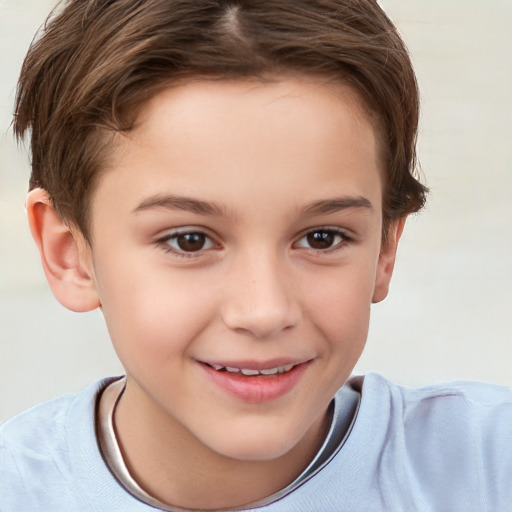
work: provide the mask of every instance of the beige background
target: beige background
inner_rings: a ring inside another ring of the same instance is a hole
[[[422,113],[419,157],[432,192],[428,207],[420,216],[410,219],[404,236],[390,298],[374,307],[368,347],[355,372],[377,371],[400,383],[414,385],[450,379],[468,379],[512,384],[512,34],[512,2],[508,0],[388,0],[382,2],[407,41],[415,63],[422,92]],[[59,306],[48,291],[26,223],[23,204],[29,174],[27,154],[15,147],[9,127],[16,80],[24,54],[34,33],[54,2],[47,0],[0,0],[0,421],[45,398],[80,389],[94,379],[123,372],[109,342],[100,312],[74,314]]]

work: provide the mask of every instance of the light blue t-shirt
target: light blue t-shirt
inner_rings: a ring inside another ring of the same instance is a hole
[[[256,510],[263,512],[359,512],[384,511],[401,512],[512,512],[512,389],[486,384],[457,382],[420,388],[398,387],[375,373],[364,376],[353,378],[346,384],[361,393],[361,402],[351,431],[341,448],[323,468],[287,495]],[[97,394],[111,381],[105,380],[90,386],[79,394],[62,397],[38,406],[8,421],[0,430],[0,512],[148,512],[157,510],[135,498],[124,489],[111,474],[100,453],[95,433],[95,407]]]

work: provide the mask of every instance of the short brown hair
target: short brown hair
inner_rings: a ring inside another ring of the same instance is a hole
[[[417,83],[407,50],[394,25],[374,0],[69,0],[46,21],[41,35],[29,49],[19,80],[14,123],[14,132],[19,139],[31,128],[32,173],[29,188],[41,187],[47,191],[61,217],[79,228],[87,238],[89,200],[112,134],[132,128],[137,109],[154,94],[174,81],[195,77],[231,79],[295,73],[327,77],[352,86],[379,120],[386,172],[383,205],[384,228],[393,220],[419,210],[424,204],[427,190],[416,178],[415,148],[419,109]]]

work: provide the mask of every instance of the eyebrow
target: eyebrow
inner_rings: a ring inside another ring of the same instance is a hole
[[[132,213],[161,208],[166,209],[180,210],[203,215],[216,215],[221,216],[226,214],[226,209],[215,203],[214,203],[186,197],[168,195],[164,196],[157,195],[148,198],[143,201],[134,209]]]
[[[366,198],[362,196],[345,196],[347,197],[342,197],[316,201],[309,204],[302,210],[306,214],[313,215],[334,213],[342,210],[356,208],[361,208],[373,210],[372,203]]]
[[[217,203],[204,201],[187,197],[167,195],[165,196],[156,195],[148,198],[143,201],[134,209],[132,213],[162,208],[167,209],[180,210],[202,215],[207,215],[228,216],[227,209]],[[315,201],[307,205],[302,209],[303,213],[308,215],[331,214],[345,209],[362,208],[373,210],[373,206],[369,200],[362,196],[347,196],[342,197]]]

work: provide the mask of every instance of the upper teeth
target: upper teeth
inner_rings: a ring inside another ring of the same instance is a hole
[[[284,373],[290,371],[296,364],[289,364],[282,366],[274,367],[276,368],[258,370],[256,369],[249,369],[224,366],[217,364],[211,364],[210,366],[217,370],[225,370],[228,372],[237,373],[241,373],[248,376],[263,375],[272,375],[280,373]]]

